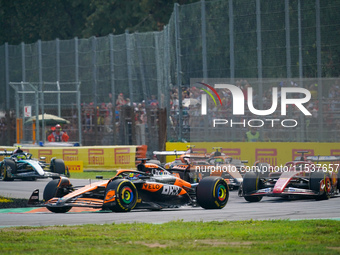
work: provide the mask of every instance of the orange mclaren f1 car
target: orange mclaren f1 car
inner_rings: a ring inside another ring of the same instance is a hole
[[[109,180],[104,180],[81,187],[74,187],[66,177],[50,181],[46,186],[43,193],[43,202],[39,203],[39,190],[35,190],[32,194],[29,200],[29,204],[33,205],[44,206],[52,212],[59,213],[63,213],[67,212],[73,207],[88,207],[106,210],[111,210],[115,212],[127,212],[133,209],[142,209],[159,210],[165,208],[172,208],[184,205],[189,205],[196,206],[197,204],[206,209],[220,209],[226,206],[229,197],[229,193],[227,183],[223,178],[214,176],[203,179],[200,183],[189,183],[165,170],[154,174],[136,170],[118,170],[115,176]]]

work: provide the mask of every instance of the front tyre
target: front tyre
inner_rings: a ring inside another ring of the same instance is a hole
[[[68,179],[54,179],[56,180],[51,180],[45,187],[43,194],[43,198],[45,202],[55,197],[61,198],[67,194],[62,187],[61,189],[60,187],[62,183],[60,182],[67,182]],[[60,207],[56,207],[46,206],[47,209],[52,212],[57,213],[65,213],[69,211],[72,207],[70,206]]]
[[[0,171],[1,179],[4,181],[13,181],[14,179],[10,176],[9,172],[14,173],[16,173],[16,165],[14,161],[10,159],[5,159],[3,163],[1,164]]]
[[[261,201],[263,197],[261,196],[256,196],[248,195],[260,189],[260,174],[255,172],[247,172],[244,176],[242,186],[242,190],[244,197],[245,200],[249,202],[257,202]]]
[[[103,208],[108,209],[114,212],[128,212],[132,210],[136,205],[137,204],[138,194],[137,190],[135,186],[131,181],[123,179],[116,179],[111,182],[107,185],[106,190],[105,198],[111,199],[111,194],[115,193],[114,194],[116,200],[112,202],[108,202],[105,206],[104,204]]]
[[[202,179],[197,187],[196,195],[198,204],[202,207],[206,209],[220,209],[224,208],[228,201],[229,197],[229,192],[228,185],[224,179],[220,177],[216,176],[210,176]]]

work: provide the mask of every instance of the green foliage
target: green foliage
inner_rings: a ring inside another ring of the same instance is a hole
[[[101,37],[110,34],[123,34],[127,29],[130,33],[162,30],[164,25],[168,24],[176,2],[183,6],[179,7],[180,24],[183,82],[188,83],[190,77],[202,77],[201,4],[199,0],[62,0],[36,0],[32,1],[14,0],[0,0],[0,46],[7,41],[10,45],[22,43],[33,43],[38,40],[49,41],[58,38],[62,40],[69,39],[76,37],[83,38],[94,36]],[[260,0],[261,18],[261,36],[263,77],[286,77],[287,67],[286,59],[285,6],[284,1]],[[233,0],[235,77],[258,77],[258,60],[257,43],[256,0]],[[206,0],[206,26],[207,62],[209,69],[208,77],[228,77],[230,72],[229,27],[229,1],[216,0],[212,1]],[[322,77],[339,77],[340,49],[339,51],[340,0],[320,0],[321,48]],[[315,1],[301,1],[301,11],[303,77],[317,77],[316,16]],[[299,77],[299,64],[298,0],[289,0],[289,7],[291,66],[292,77]]]
[[[38,40],[49,41],[57,38],[62,39],[70,39],[76,37],[106,36],[111,33],[116,34],[123,34],[127,28],[130,32],[141,31],[148,31],[161,30],[165,24],[167,24],[175,2],[185,4],[197,1],[198,0],[165,1],[167,0],[109,0],[105,1],[101,0],[37,0],[31,1],[15,0],[11,1],[5,0],[0,0],[0,28],[2,32],[0,35],[0,46],[6,42],[12,45],[22,43],[20,42],[32,43]]]
[[[13,1],[0,0],[0,27],[2,32],[0,36],[0,43],[8,42],[10,44],[18,44],[21,42],[32,43],[40,39],[45,41],[50,40],[54,40],[55,38],[64,39],[72,38],[76,36],[81,36],[81,32],[88,13],[88,1],[72,1],[68,0],[54,1],[41,0],[29,1],[21,1],[17,0]]]

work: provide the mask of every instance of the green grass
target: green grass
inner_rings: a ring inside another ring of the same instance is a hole
[[[340,221],[322,220],[287,221],[283,220],[267,221],[250,221],[237,222],[186,222],[178,221],[161,224],[143,224],[139,223],[131,224],[94,225],[49,227],[28,227],[6,228],[0,229],[0,248],[1,254],[116,254],[244,254],[340,254],[340,248],[339,236],[340,232]],[[113,219],[118,216],[113,214]]]
[[[81,179],[95,179],[97,175],[98,176],[103,176],[103,179],[109,179],[115,175],[116,173],[116,171],[114,170],[110,171],[85,171],[81,173],[73,173],[75,172],[70,173],[70,178]]]

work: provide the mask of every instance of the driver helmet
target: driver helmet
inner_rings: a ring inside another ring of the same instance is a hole
[[[215,161],[215,163],[223,163],[223,159],[221,158],[216,158]]]
[[[17,159],[19,160],[26,159],[26,156],[23,154],[18,154],[20,155],[16,155]]]

